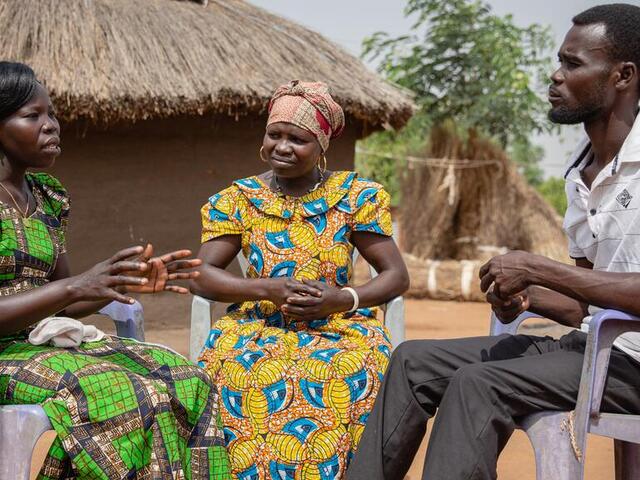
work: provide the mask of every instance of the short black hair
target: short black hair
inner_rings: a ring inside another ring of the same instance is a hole
[[[0,61],[0,120],[3,120],[17,111],[32,97],[38,83],[34,71],[28,66],[23,63]]]
[[[612,60],[633,62],[640,73],[640,7],[631,4],[617,3],[595,6],[575,16],[572,20],[574,25],[584,25],[601,24],[605,25],[607,38],[609,42],[609,54]]]

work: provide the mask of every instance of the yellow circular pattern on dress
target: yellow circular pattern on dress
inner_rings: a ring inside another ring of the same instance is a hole
[[[312,226],[304,222],[297,222],[289,226],[289,234],[292,242],[296,248],[301,250],[309,255],[313,256],[319,253],[316,241],[316,235]]]

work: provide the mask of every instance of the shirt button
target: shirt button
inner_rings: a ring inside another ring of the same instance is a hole
[[[577,185],[575,188],[576,193],[577,192],[579,192],[579,188]]]
[[[597,234],[593,233],[592,232],[592,236],[594,239],[597,238]]]
[[[594,215],[596,214],[596,209],[591,209],[589,213],[593,216]]]

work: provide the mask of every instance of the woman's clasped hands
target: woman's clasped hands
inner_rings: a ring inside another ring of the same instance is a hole
[[[274,281],[272,285],[270,299],[279,307],[283,314],[295,320],[304,321],[310,321],[325,318],[333,313],[349,311],[353,305],[353,298],[351,294],[338,288],[319,281],[307,279],[299,280],[292,278],[282,278]]]

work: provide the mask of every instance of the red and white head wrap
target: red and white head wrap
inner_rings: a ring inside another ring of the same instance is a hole
[[[274,123],[281,122],[291,123],[312,133],[317,139],[324,153],[328,148],[330,139],[337,137],[341,134],[345,126],[345,119],[343,109],[332,99],[327,84],[320,82],[302,82],[295,80],[287,84],[279,87],[274,94],[269,105],[269,115],[267,126]]]

